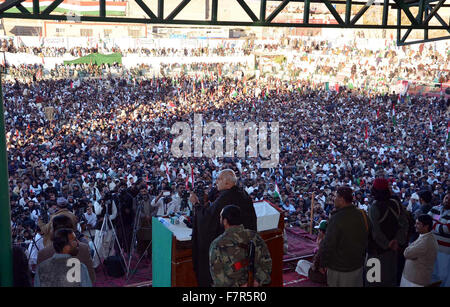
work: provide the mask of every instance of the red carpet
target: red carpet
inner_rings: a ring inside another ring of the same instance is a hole
[[[283,274],[283,280],[284,278],[283,286],[286,287],[325,287],[325,285],[324,284],[320,284],[310,281],[307,277],[300,275],[294,271],[295,272],[290,272]]]
[[[283,274],[284,284],[285,287],[322,287],[323,285],[311,282],[307,277],[300,275],[294,271],[298,261],[298,258],[310,258],[309,256],[313,254],[316,247],[317,246],[315,242],[316,236],[309,233],[297,227],[288,227],[286,231],[288,243],[288,253],[284,257],[284,270]],[[142,286],[141,282],[148,286],[152,279],[152,275],[151,260],[142,260],[136,270],[135,269],[138,258],[133,258],[131,268],[132,272],[127,280],[126,275],[120,278],[116,278],[108,276],[100,265],[96,270],[97,278],[96,282],[93,286],[97,287],[113,287],[136,286]]]
[[[287,227],[286,230],[288,245],[288,252],[284,256],[284,261],[292,258],[312,255],[317,245],[315,241],[317,236],[311,235],[307,232],[297,227]]]
[[[112,277],[107,275],[106,272],[101,265],[96,269],[96,279],[95,287],[121,287],[133,285],[144,282],[148,282],[152,280],[152,272],[151,261],[146,259],[141,260],[136,270],[136,265],[139,258],[134,258],[131,262],[131,267],[129,277],[127,278],[126,274],[122,277],[118,278]]]

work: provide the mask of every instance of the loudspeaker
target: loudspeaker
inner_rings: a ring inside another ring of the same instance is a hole
[[[125,275],[125,264],[121,257],[119,256],[109,256],[109,257],[105,259],[103,263],[106,268],[107,274],[112,277],[117,277],[115,278],[121,277]]]

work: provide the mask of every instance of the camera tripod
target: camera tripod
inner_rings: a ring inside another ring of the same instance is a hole
[[[137,271],[137,269],[144,256],[151,245],[152,244],[152,240],[151,239],[149,243],[136,264],[134,270],[131,270],[131,261],[135,252],[137,243],[137,233],[139,229],[140,226],[141,216],[143,210],[143,206],[142,202],[137,204],[135,219],[133,229],[132,242],[131,240],[130,252],[127,267],[127,283],[131,278]],[[143,227],[140,229],[151,229],[151,225],[150,227]]]
[[[94,248],[94,257],[96,256],[100,261],[100,256],[96,245],[95,243],[95,239],[91,232],[91,229],[87,228],[88,234]],[[82,215],[81,213],[80,217],[82,222],[83,221],[87,226],[88,222],[83,213]],[[107,276],[106,271],[104,267],[103,263],[101,263],[102,269],[105,275],[106,276]]]
[[[95,238],[95,240],[98,244],[99,242],[103,245],[104,238],[106,234],[110,231],[112,232],[112,237],[110,242],[109,243],[109,249],[107,254],[103,259],[103,260],[109,257],[113,247],[114,247],[115,242],[116,243],[119,250],[121,256],[124,261],[126,259],[122,248],[121,247],[113,224],[108,211],[108,205],[105,205],[106,211],[101,228],[99,233]],[[97,256],[99,261],[103,264],[103,263],[100,258],[101,258],[98,252],[97,251]],[[124,271],[128,273],[128,269],[125,265],[125,267],[123,267]],[[124,266],[124,265],[121,260],[121,265]],[[94,241],[94,246],[96,246],[96,244]]]

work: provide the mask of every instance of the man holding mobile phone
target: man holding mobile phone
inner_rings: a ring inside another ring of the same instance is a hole
[[[161,191],[156,198],[152,200],[151,205],[152,207],[156,207],[158,208],[156,214],[156,216],[168,216],[168,215],[176,213],[180,211],[181,202],[180,198],[173,197],[172,193],[171,192],[166,190],[167,191]]]

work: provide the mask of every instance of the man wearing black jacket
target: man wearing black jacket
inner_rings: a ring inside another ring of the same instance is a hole
[[[363,287],[363,267],[365,263],[366,251],[368,243],[369,226],[367,217],[364,212],[353,205],[353,192],[351,188],[347,186],[342,186],[337,189],[335,200],[335,210],[329,221],[325,236],[321,242],[318,254],[319,259],[323,266],[327,268],[327,282],[329,287]]]
[[[220,172],[215,183],[219,192],[216,200],[209,206],[201,206],[197,196],[192,192],[190,200],[194,207],[194,224],[192,237],[193,241],[193,263],[199,287],[208,287],[212,285],[212,280],[209,268],[209,250],[211,242],[225,231],[220,223],[220,211],[227,205],[237,205],[241,210],[241,214],[244,228],[257,231],[257,220],[251,197],[242,188],[237,186],[237,177],[232,169],[227,169]]]
[[[126,184],[122,183],[119,189],[119,215],[116,221],[118,230],[117,231],[119,240],[123,249],[127,254],[130,250],[130,248],[132,241],[134,217],[134,203],[135,193],[134,188],[127,189]]]

